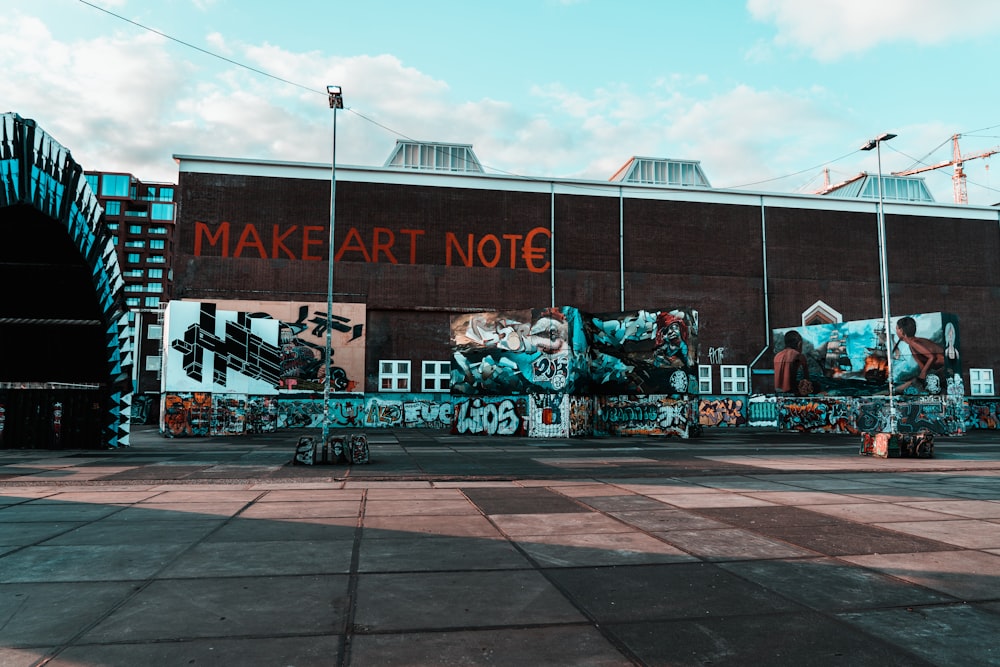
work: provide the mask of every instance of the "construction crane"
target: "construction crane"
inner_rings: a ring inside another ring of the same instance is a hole
[[[953,152],[952,159],[935,164],[891,173],[895,175],[904,176],[954,165],[954,172],[952,177],[954,196],[954,203],[959,204],[968,204],[966,177],[963,167],[964,162],[974,159],[985,158],[1000,152],[1000,146],[985,151],[963,156],[960,151],[958,140],[961,135],[956,134],[951,137],[953,146]]]

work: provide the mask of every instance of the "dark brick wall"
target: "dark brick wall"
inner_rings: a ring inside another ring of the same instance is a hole
[[[709,347],[726,348],[725,363],[748,364],[770,343],[768,328],[797,326],[804,310],[820,299],[841,312],[848,321],[881,316],[876,211],[835,211],[769,207],[763,211],[767,229],[762,229],[762,207],[587,195],[586,191],[556,195],[554,206],[549,194],[338,181],[336,231],[335,300],[367,303],[367,391],[375,391],[378,359],[412,359],[414,387],[419,387],[419,360],[449,359],[448,326],[451,315],[472,310],[511,310],[550,305],[553,274],[542,267],[551,260],[555,268],[555,303],[593,312],[618,312],[622,305],[619,209],[624,213],[624,309],[690,307],[700,312],[702,361]],[[175,287],[180,298],[230,298],[323,299],[326,293],[329,184],[322,181],[180,173]],[[964,367],[1000,368],[997,311],[1000,290],[1000,236],[996,221],[886,215],[892,313],[953,312],[960,317]],[[203,235],[201,257],[194,256],[198,220],[211,230],[229,221],[229,241],[224,258],[221,241],[211,246]],[[765,314],[765,248],[770,319]],[[770,356],[765,354],[756,367],[769,368]],[[548,239],[554,213],[555,244]],[[525,257],[527,240],[537,254]],[[246,233],[251,223],[260,239]]]

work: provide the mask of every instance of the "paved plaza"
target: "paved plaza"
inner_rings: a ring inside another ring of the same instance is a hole
[[[140,427],[129,449],[106,451],[0,450],[0,663],[3,667],[149,665],[600,665],[879,665],[1000,665],[1000,437],[990,431],[937,440],[934,459],[882,459],[858,456],[859,437],[716,428],[695,439],[621,438],[554,440],[466,437],[430,430],[368,430],[372,463],[361,466],[290,466],[299,433],[170,440]]]

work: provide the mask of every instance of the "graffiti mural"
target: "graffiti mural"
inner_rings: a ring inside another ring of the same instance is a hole
[[[331,389],[336,392],[349,392],[355,389],[364,375],[364,328],[365,308],[363,304],[336,304],[337,313],[327,316],[325,304],[289,302],[229,301],[212,302],[170,302],[166,313],[165,358],[165,386],[168,391],[212,391],[224,393],[268,394],[323,391],[325,384],[326,335],[331,336]]]
[[[454,351],[452,370],[452,393],[464,395],[513,395],[533,393],[560,393],[580,395],[608,395],[649,394],[682,396],[696,390],[698,320],[696,311],[685,309],[654,311],[641,310],[623,313],[599,315],[588,314],[571,307],[525,311],[467,314],[452,319],[451,340]]]
[[[772,350],[776,353],[785,348],[785,333],[797,331],[802,336],[802,352],[807,359],[814,395],[837,396],[862,396],[888,393],[889,354],[892,361],[892,381],[894,393],[902,396],[941,395],[956,392],[961,382],[961,365],[958,317],[944,312],[895,317],[890,320],[891,331],[887,337],[883,320],[877,319],[779,329],[774,329]]]
[[[455,399],[453,408],[452,434],[527,436],[527,425],[528,403],[524,397],[476,397],[469,399]]]
[[[333,313],[327,313],[327,303],[236,300],[221,300],[213,302],[221,310],[247,313],[249,318],[279,321],[280,371],[277,387],[283,392],[315,392],[323,390],[326,364],[326,336],[329,331],[331,341],[331,390],[335,392],[350,392],[362,389],[364,376],[366,308],[364,304],[346,303],[333,303]]]
[[[777,403],[778,411],[777,419],[779,431],[798,431],[857,434],[859,405],[857,399],[779,399]]]
[[[964,410],[964,426],[968,429],[996,429],[1000,428],[1000,400],[994,399],[969,399]]]
[[[163,395],[161,410],[162,422],[161,434],[170,437],[206,437],[210,435],[213,409],[211,394],[206,392],[194,392],[181,394],[169,393]]]
[[[562,438],[569,437],[571,431],[570,426],[570,396],[565,394],[532,394],[529,398],[528,433],[529,437],[539,437]]]
[[[699,414],[698,423],[703,426],[709,426],[714,427],[739,426],[747,424],[746,407],[747,401],[745,397],[720,396],[701,396],[698,404]]]
[[[694,409],[689,400],[678,400],[670,396],[622,396],[618,397],[596,397],[596,413],[594,419],[594,433],[601,435],[671,435],[687,437],[690,420],[690,411]]]
[[[575,437],[584,437],[594,435],[593,417],[595,406],[595,401],[594,397],[584,396],[569,396],[569,428],[570,436]]]
[[[610,315],[592,315],[584,318],[590,364],[586,393],[610,396],[630,394],[661,394],[677,396],[697,392],[698,326],[698,312],[688,309],[655,311],[641,310]]]
[[[753,427],[773,427],[777,426],[778,420],[778,414],[777,399],[773,396],[755,395],[748,398],[747,411],[747,425]]]
[[[474,313],[453,318],[451,325],[451,342],[454,349],[451,385],[453,394],[476,395],[513,395],[529,393],[574,393],[586,371],[586,341],[579,312],[573,308],[547,308],[528,311],[496,313]]]

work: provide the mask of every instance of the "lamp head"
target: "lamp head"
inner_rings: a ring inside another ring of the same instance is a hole
[[[342,90],[340,86],[328,85],[327,90],[329,102],[329,107],[332,109],[343,109],[343,101]]]

